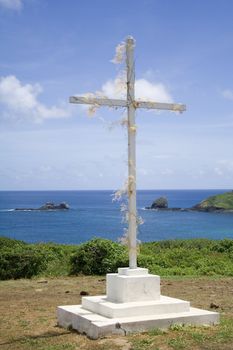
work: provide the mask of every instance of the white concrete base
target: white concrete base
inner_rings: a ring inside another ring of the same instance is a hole
[[[210,325],[218,323],[220,314],[195,308],[191,308],[189,302],[164,296],[160,296],[160,283],[159,276],[149,275],[147,269],[130,269],[126,268],[118,270],[118,274],[111,274],[107,275],[107,296],[82,297],[82,305],[59,306],[57,311],[58,323],[62,327],[74,329],[81,333],[87,334],[90,338],[95,339],[108,334],[127,334],[133,332],[139,332],[157,328],[165,329],[174,324],[183,324]]]
[[[93,297],[82,297],[82,307],[87,310],[100,315],[110,318],[118,318],[128,316],[135,316],[161,314],[166,313],[185,312],[189,311],[190,307],[190,303],[186,301],[181,300],[164,296],[161,296],[160,299],[149,301],[137,302],[117,303],[109,302],[106,296],[95,296]]]
[[[119,268],[117,273],[111,274],[107,274],[106,282],[107,296],[108,300],[115,302],[122,303],[126,302],[143,301],[154,300],[159,299],[160,295],[160,277],[156,275],[148,274],[148,269],[142,268],[133,269],[125,268]]]
[[[80,305],[72,305],[70,306],[62,306],[58,307],[57,315],[58,317],[58,324],[65,328],[71,328],[76,330],[80,333],[86,334],[93,339],[97,339],[108,334],[120,334],[125,335],[134,332],[141,332],[157,328],[164,329],[168,328],[173,324],[211,325],[217,324],[219,320],[219,313],[207,311],[195,308],[190,308],[189,311],[176,313],[167,313],[161,314],[133,316],[129,317],[109,318],[92,312],[85,309]]]

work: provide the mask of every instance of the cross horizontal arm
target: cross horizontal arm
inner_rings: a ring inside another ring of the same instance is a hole
[[[70,103],[83,104],[87,104],[104,106],[115,107],[127,107],[127,101],[125,100],[115,99],[101,98],[83,97],[71,96],[69,100]]]
[[[139,101],[135,101],[135,108],[142,108],[153,109],[168,110],[182,112],[186,110],[186,105],[181,104],[165,103],[149,102]]]
[[[71,102],[69,103],[82,104],[87,104],[103,106],[116,107],[126,107],[129,105],[128,104],[127,100],[114,99],[104,98],[86,97],[84,96],[80,97],[76,96],[71,96],[69,100]],[[182,104],[165,103],[161,103],[145,101],[134,101],[133,106],[134,104],[134,108],[142,108],[151,109],[168,110],[182,112],[186,110],[186,106]]]

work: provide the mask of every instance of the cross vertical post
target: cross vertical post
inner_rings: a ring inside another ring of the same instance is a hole
[[[134,107],[135,94],[134,90],[135,84],[134,54],[134,47],[135,43],[133,38],[128,37],[126,41],[126,54],[127,76],[127,97],[128,107],[127,105],[128,113],[128,214],[129,218],[128,227],[128,234],[129,256],[129,268],[137,268],[137,237],[137,220],[136,197],[136,137],[135,114],[135,105]]]

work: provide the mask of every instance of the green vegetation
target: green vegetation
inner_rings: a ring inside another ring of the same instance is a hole
[[[37,275],[44,276],[61,276],[82,274],[91,275],[103,275],[110,272],[116,272],[117,267],[128,266],[127,250],[126,247],[109,240],[96,238],[88,242],[78,245],[68,245],[49,243],[28,244],[24,242],[4,237],[0,237],[0,279],[30,278]],[[169,240],[156,242],[144,243],[140,245],[140,252],[138,256],[138,265],[142,267],[148,267],[150,272],[164,276],[233,276],[233,239],[218,240],[196,239],[189,240]]]
[[[5,237],[0,237],[0,280],[24,278],[30,278],[40,274],[49,276],[67,275],[69,271],[70,259],[71,254],[75,251],[75,246],[61,245],[53,243],[47,243],[29,244],[22,241],[12,239]]]
[[[119,244],[106,239],[97,239],[97,238],[85,243],[84,243],[77,247],[76,251],[71,257],[71,274],[75,274],[82,273],[88,275],[102,275],[111,272],[117,272],[117,268],[127,266],[128,260],[127,250],[125,246]]]
[[[0,241],[0,275],[1,279],[9,279],[13,278],[16,279],[22,277],[29,278],[37,274],[45,268],[45,260],[46,256],[41,252],[33,246],[31,246],[21,241],[13,240],[3,237]]]
[[[189,240],[170,240],[155,242],[145,243],[141,245],[140,253],[138,260],[140,266],[149,268],[150,272],[164,276],[172,276],[176,275],[191,276],[210,276],[212,275],[233,276],[233,240],[229,239],[219,240],[195,239],[191,239]]]
[[[233,210],[233,191],[229,192],[225,192],[225,193],[209,197],[198,204],[193,208],[195,208],[199,210],[203,210],[207,211],[212,210]]]

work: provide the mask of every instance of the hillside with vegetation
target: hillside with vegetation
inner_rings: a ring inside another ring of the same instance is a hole
[[[233,191],[229,191],[231,192],[225,192],[225,193],[212,196],[209,197],[193,207],[194,210],[205,211],[233,211]]]

